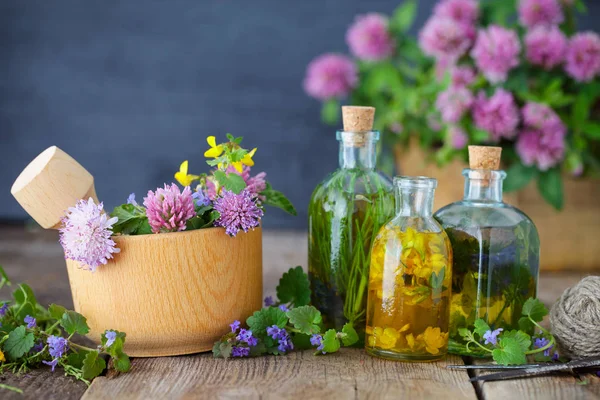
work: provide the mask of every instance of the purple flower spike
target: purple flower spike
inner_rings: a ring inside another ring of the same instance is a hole
[[[211,204],[211,201],[208,195],[203,192],[202,190],[198,190],[192,194],[192,198],[194,199],[197,206],[200,207],[207,206]]]
[[[290,311],[289,310],[289,308],[285,305],[283,304],[279,306],[279,309],[284,312]]]
[[[105,345],[106,348],[110,347],[115,341],[117,336],[116,332],[111,330],[107,330],[105,333],[105,338],[106,336],[107,341]]]
[[[485,340],[484,344],[491,344],[495,346],[497,345],[497,338],[499,334],[503,331],[503,328],[499,328],[493,331],[489,330],[482,336]]]
[[[0,317],[4,317],[6,315],[9,305],[9,303],[4,303],[0,308]]]
[[[253,335],[252,331],[250,330],[245,329],[241,329],[239,333],[236,338],[238,340],[244,342],[250,346],[256,346],[258,342],[258,341]]]
[[[265,307],[269,307],[274,305],[275,302],[274,301],[272,297],[273,296],[269,296],[264,299],[264,301]]]
[[[28,329],[32,329],[36,327],[37,325],[36,320],[37,319],[29,315],[28,315],[24,318],[24,322],[28,325],[27,326]]]
[[[236,320],[231,324],[230,325],[232,333],[236,333],[237,331],[240,327],[240,321],[238,320]]]
[[[182,231],[186,229],[186,221],[196,215],[194,208],[191,190],[188,186],[181,192],[178,186],[174,183],[171,185],[164,184],[164,188],[158,188],[155,192],[149,191],[143,203],[146,208],[146,214],[153,233]]]
[[[215,226],[225,227],[227,235],[236,236],[241,229],[245,232],[259,226],[261,217],[263,216],[263,210],[259,208],[253,195],[246,189],[242,190],[238,195],[232,192],[224,189],[221,196],[215,199],[214,204],[214,209],[220,213],[219,217],[215,222]]]
[[[322,342],[322,336],[319,334],[313,334],[310,339],[310,341],[311,345],[316,346],[320,346]]]
[[[55,368],[59,361],[59,360],[60,359],[56,358],[49,362],[47,361],[42,361],[43,363],[52,367],[51,369],[53,373],[55,369]]]
[[[249,355],[250,349],[246,347],[236,346],[235,345],[232,349],[232,357],[248,357]]]

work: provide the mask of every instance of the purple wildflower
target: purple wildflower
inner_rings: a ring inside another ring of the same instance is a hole
[[[560,118],[552,108],[544,104],[533,102],[528,102],[522,109],[523,121],[524,125],[530,128],[539,129],[544,129],[548,130],[557,129],[564,133],[566,129]]]
[[[548,70],[562,63],[564,60],[568,42],[566,36],[561,32],[559,28],[555,26],[549,27],[541,25],[534,28],[527,33],[524,40],[526,48],[526,54],[528,61],[535,65],[539,65]]]
[[[238,346],[234,346],[232,349],[232,357],[248,357],[250,352],[250,349],[247,347]]]
[[[320,100],[327,100],[333,98],[339,98],[347,96],[350,92],[358,83],[358,71],[353,61],[349,58],[343,55],[328,53],[320,56],[311,61],[308,66],[303,84],[305,92],[310,96]]]
[[[267,296],[264,300],[265,307],[269,307],[274,305],[275,303],[272,297],[273,296]]]
[[[522,25],[529,28],[540,25],[556,25],[562,23],[564,19],[564,17],[561,6],[557,0],[520,0],[520,3],[518,7],[519,20]]]
[[[466,53],[472,43],[467,27],[450,18],[433,16],[427,22],[419,34],[419,43],[424,53],[439,59],[445,59],[451,61],[456,60]]]
[[[131,193],[128,197],[127,200],[127,204],[131,204],[135,206],[138,206],[138,202],[137,204],[135,193]]]
[[[33,317],[29,315],[26,315],[25,319],[24,317],[24,321],[27,325],[28,330],[29,329],[33,329],[34,328],[37,326],[36,318]]]
[[[40,340],[41,341],[36,342],[36,343],[31,350],[31,354],[35,354],[43,350],[44,346],[44,342]]]
[[[534,341],[534,347],[538,349],[542,348],[546,346],[550,343],[549,339],[542,337],[540,338],[536,338]],[[551,349],[555,346],[551,346],[543,352],[544,356],[550,356],[550,353]]]
[[[488,344],[497,345],[497,338],[499,334],[503,331],[503,328],[499,328],[495,330],[494,331],[490,330],[489,330],[482,336],[485,340],[484,344]]]
[[[326,353],[323,351],[324,346],[323,341],[323,337],[319,334],[313,334],[310,339],[310,341],[311,345],[315,346],[319,346],[317,347],[317,351],[322,351],[323,355],[324,354]]]
[[[565,70],[571,77],[580,82],[587,82],[595,78],[600,72],[600,38],[595,32],[582,32],[573,36],[570,41],[567,49]]]
[[[458,122],[469,109],[473,103],[473,95],[470,90],[464,87],[450,87],[438,95],[436,102],[436,107],[440,113],[443,121],[450,123]]]
[[[283,305],[279,305],[279,309],[284,312],[290,311],[289,310],[289,309],[286,305],[282,304]]]
[[[455,21],[467,25],[471,25],[475,23],[479,16],[479,5],[477,0],[442,0],[434,7],[434,14],[438,16],[450,18]]]
[[[201,207],[207,206],[211,204],[211,201],[208,195],[206,194],[201,190],[198,190],[192,194],[192,197],[195,201],[196,206]]]
[[[235,320],[231,325],[230,323],[231,332],[235,334],[240,327],[240,322],[239,320]]]
[[[4,317],[6,314],[9,307],[9,303],[8,302],[3,304],[2,305],[0,308],[0,317]]]
[[[112,225],[118,221],[117,217],[109,219],[103,208],[103,203],[95,204],[93,198],[86,200],[79,200],[75,206],[68,209],[67,215],[62,220],[63,226],[60,230],[60,241],[65,253],[65,258],[77,261],[88,268],[93,271],[101,264],[107,264],[108,260],[112,258],[114,253],[118,253],[121,250],[115,247],[116,243],[111,239],[112,231]]]
[[[253,336],[253,332],[250,330],[244,329],[242,328],[239,333],[236,337],[237,340],[244,342],[250,346],[256,346],[258,342],[258,340]]]
[[[267,334],[275,340],[276,340],[280,338],[280,334],[282,330],[283,329],[279,328],[277,325],[273,325],[271,326],[266,328],[266,330]]]
[[[497,89],[493,96],[488,99],[481,91],[473,105],[473,116],[474,122],[477,127],[490,133],[493,140],[497,141],[501,138],[514,138],[516,134],[516,129],[519,122],[519,111],[516,105],[512,94],[502,89]]]
[[[462,128],[458,126],[450,126],[448,129],[448,133],[451,146],[455,149],[459,150],[465,148],[468,143],[468,136]]]
[[[382,14],[374,13],[357,16],[354,23],[348,30],[346,36],[346,41],[352,54],[359,59],[369,61],[377,61],[385,59],[393,53],[395,45],[395,41],[388,31],[388,18]]]
[[[520,133],[516,146],[516,150],[523,164],[528,166],[535,165],[541,170],[545,171],[558,164],[564,158],[565,148],[565,142],[564,140],[565,132],[558,129],[541,130],[535,129],[526,129]]]
[[[485,29],[479,31],[473,48],[471,54],[478,68],[491,83],[499,83],[506,80],[508,72],[519,64],[519,55],[521,48],[518,36],[515,31],[509,30],[497,25],[492,25]]]
[[[47,340],[47,344],[49,345],[49,353],[53,360],[49,362],[47,361],[43,361],[44,364],[51,366],[53,372],[60,359],[67,352],[68,348],[68,343],[66,339],[62,337],[53,336],[49,336]]]
[[[466,87],[473,83],[474,79],[475,81],[476,74],[472,67],[466,66],[454,66],[451,71],[451,82],[454,87]]]
[[[111,347],[114,343],[117,337],[117,333],[116,332],[111,330],[107,330],[106,332],[105,330],[105,337],[107,340],[105,346],[105,348]]]
[[[143,203],[146,208],[146,214],[153,233],[181,231],[186,230],[186,221],[196,215],[194,208],[192,195],[190,187],[185,187],[182,193],[177,185],[173,183],[171,186],[164,184],[164,188],[157,188],[155,192],[149,191]]]
[[[245,232],[258,226],[263,215],[263,210],[259,208],[251,193],[246,189],[242,190],[238,195],[230,191],[224,189],[221,196],[214,201],[214,209],[220,213],[219,217],[215,222],[215,226],[226,227],[226,233],[231,236],[236,236],[241,229]]]
[[[266,329],[268,335],[273,339],[278,341],[278,350],[284,353],[288,351],[293,350],[293,344],[290,337],[288,333],[285,329],[280,328],[276,325],[272,325]]]

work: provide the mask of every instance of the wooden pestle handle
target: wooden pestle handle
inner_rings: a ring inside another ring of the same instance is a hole
[[[66,210],[75,205],[78,200],[91,198],[98,202],[94,186],[94,177],[74,159],[56,146],[52,146],[44,151],[28,164],[15,181],[11,189],[11,193],[28,214],[44,228],[58,229],[61,224],[61,218],[65,216]]]

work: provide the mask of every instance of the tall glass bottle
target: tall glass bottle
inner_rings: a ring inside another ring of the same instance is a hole
[[[363,343],[365,325],[367,292],[371,245],[381,226],[393,216],[394,204],[392,184],[390,180],[375,169],[377,160],[376,143],[379,139],[379,132],[371,130],[375,109],[371,107],[343,107],[344,131],[337,131],[337,138],[340,143],[339,155],[340,167],[326,178],[313,192],[309,207],[309,275],[312,292],[312,303],[321,311],[326,327],[340,330],[347,321],[353,324]]]
[[[440,224],[432,217],[433,198],[437,180],[425,177],[398,177],[393,180],[396,188],[396,216],[381,229],[373,244],[367,308],[366,349],[369,354],[385,358],[408,361],[430,361],[442,358],[447,353],[452,271],[452,253],[449,240]]]
[[[539,267],[539,238],[535,224],[522,212],[502,201],[502,182],[507,174],[499,169],[501,147],[469,146],[470,169],[462,171],[465,178],[464,199],[446,206],[436,212],[435,217],[445,229],[451,241],[454,254],[450,327],[450,352],[467,355],[464,343],[458,332],[460,328],[474,329],[474,321],[482,317],[493,330],[500,328],[506,330],[519,329],[519,321],[523,304],[530,297],[536,296]]]

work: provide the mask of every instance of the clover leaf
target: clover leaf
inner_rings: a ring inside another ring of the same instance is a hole
[[[266,332],[266,328],[276,324],[280,328],[284,328],[288,322],[288,318],[282,310],[276,307],[268,307],[255,312],[246,321],[247,324],[252,331],[254,336],[260,338],[268,337]]]
[[[322,347],[322,352],[328,353],[332,353],[337,352],[340,348],[340,342],[338,338],[337,333],[334,329],[329,329],[323,336],[322,343],[323,349]]]
[[[523,305],[522,310],[522,315],[531,318],[533,321],[538,322],[542,321],[544,317],[548,314],[548,311],[544,304],[538,299],[533,298],[529,298]]]
[[[24,325],[21,325],[9,333],[8,337],[6,341],[3,346],[4,352],[8,354],[9,358],[15,360],[21,357],[29,351],[34,345],[34,337],[33,333],[27,333]]]
[[[491,329],[489,325],[482,319],[480,318],[481,319],[477,319],[474,323],[474,328],[475,326],[474,332],[478,334],[482,338],[484,334]]]
[[[531,345],[531,337],[526,333],[522,331],[516,330],[512,330],[510,331],[502,333],[502,339],[506,339],[509,338],[514,339],[518,343],[520,347],[522,352],[528,351]]]
[[[320,325],[322,321],[321,313],[313,306],[302,306],[291,309],[287,313],[287,315],[291,324],[302,333],[308,335],[318,333],[320,332]]]
[[[500,340],[499,347],[493,350],[492,353],[493,358],[498,364],[505,365],[520,365],[526,363],[526,359],[525,354],[518,339],[511,337],[503,338]]]
[[[106,367],[106,363],[103,358],[99,357],[99,353],[95,351],[91,351],[86,355],[82,366],[82,370],[83,378],[87,380],[91,380],[96,377],[100,375]]]
[[[82,335],[89,333],[89,327],[86,318],[82,315],[74,311],[66,311],[62,316],[60,320],[60,324],[70,336],[75,333]]]
[[[345,347],[346,346],[351,346],[358,342],[359,338],[359,337],[356,331],[353,327],[353,325],[349,322],[343,326],[342,331],[342,341]]]
[[[302,267],[298,266],[291,269],[282,276],[276,289],[278,299],[282,303],[291,303],[294,307],[298,307],[308,305],[310,301],[310,285],[307,274],[303,271]]]

